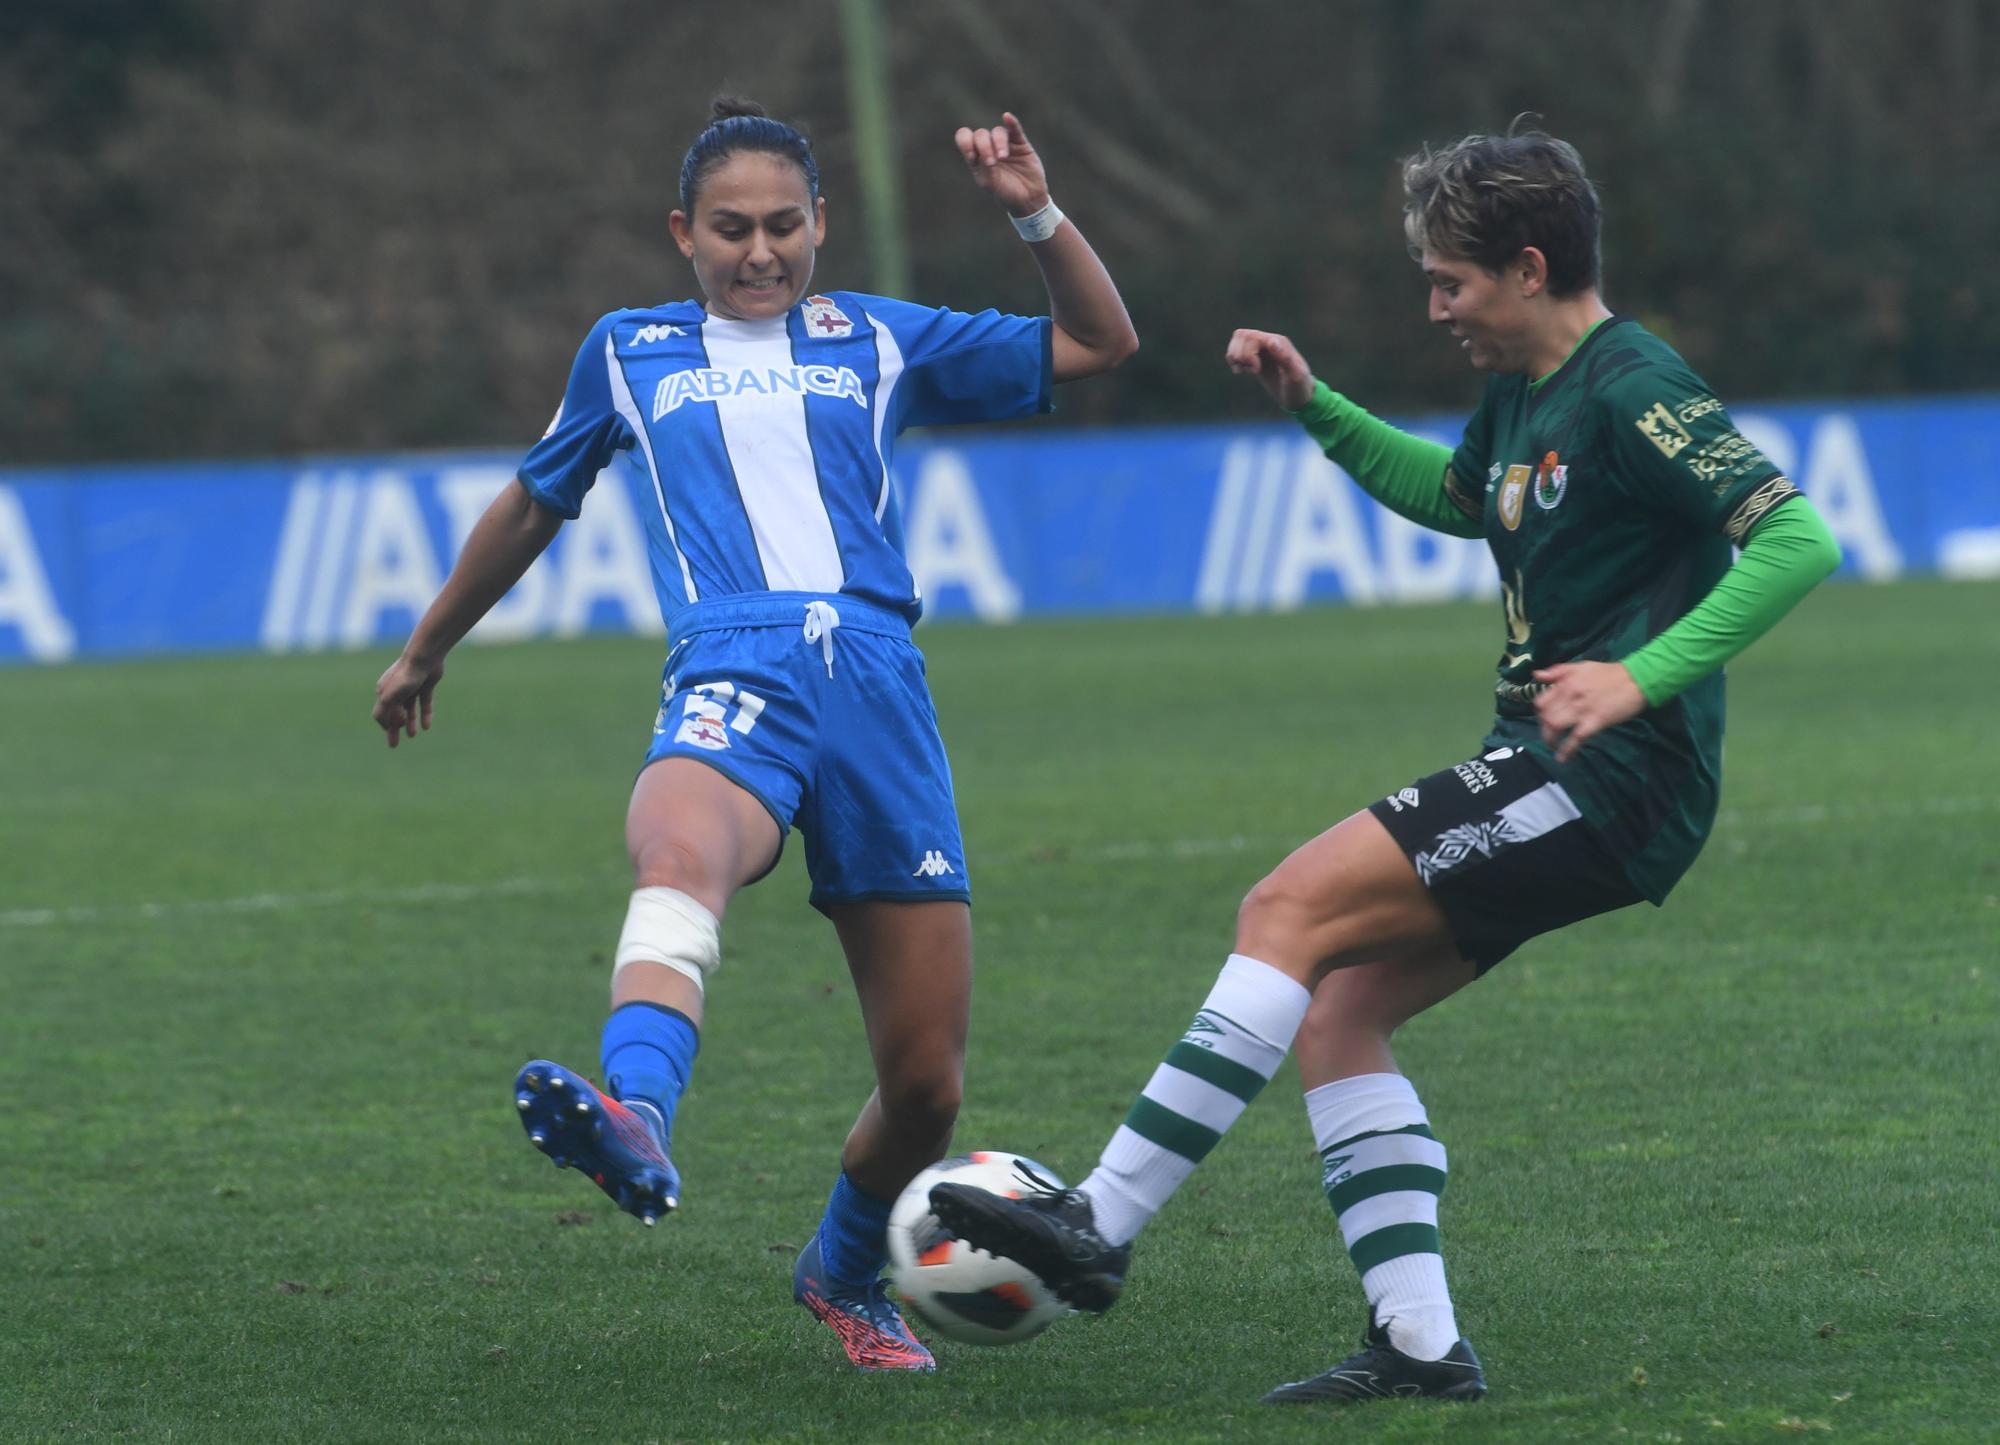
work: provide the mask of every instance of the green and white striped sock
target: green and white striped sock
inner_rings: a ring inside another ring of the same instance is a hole
[[[1323,1167],[1323,1186],[1370,1304],[1397,1349],[1419,1360],[1439,1360],[1460,1338],[1445,1278],[1437,1220],[1438,1202],[1446,1181],[1446,1152],[1429,1130],[1427,1116],[1411,1084],[1399,1074],[1370,1074],[1346,1078],[1308,1091],[1305,1097]]]
[[[1095,1228],[1114,1245],[1129,1242],[1157,1212],[1271,1078],[1288,1051],[1306,1012],[1311,993],[1294,979],[1261,961],[1232,953],[1193,1023],[1155,1072],[1103,1154],[1096,1169],[1078,1188],[1090,1200]]]

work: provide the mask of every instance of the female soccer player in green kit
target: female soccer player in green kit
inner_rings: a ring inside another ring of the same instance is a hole
[[[1601,300],[1598,199],[1572,146],[1532,131],[1470,138],[1404,162],[1406,235],[1429,283],[1429,314],[1492,379],[1456,451],[1396,430],[1324,385],[1286,336],[1240,329],[1226,348],[1231,370],[1255,378],[1371,496],[1421,526],[1488,541],[1503,583],[1506,625],[1493,724],[1475,756],[1400,789],[1299,847],[1244,899],[1232,954],[1209,996],[1080,1187],[1011,1201],[953,1184],[932,1191],[940,1220],[977,1246],[1021,1260],[1078,1308],[1106,1310],[1121,1291],[1132,1241],[1295,1047],[1328,1197],[1370,1306],[1361,1350],[1318,1376],[1271,1390],[1270,1402],[1350,1401],[1395,1396],[1477,1399],[1487,1387],[1453,1314],[1435,1227],[1447,1160],[1412,1085],[1396,1070],[1389,1039],[1406,1020],[1458,992],[1532,936],[1644,899],[1658,905],[1700,851],[1717,813],[1723,722],[1723,667],[1838,565],[1839,550],[1812,506],[1734,426],[1723,406],[1671,347]]]

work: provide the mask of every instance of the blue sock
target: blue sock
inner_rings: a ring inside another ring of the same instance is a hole
[[[662,1148],[667,1145],[677,1104],[686,1086],[699,1045],[698,1030],[685,1014],[665,1006],[642,1001],[623,1004],[609,1015],[602,1034],[601,1061],[607,1092],[622,1102],[650,1104],[660,1117]]]
[[[823,1269],[831,1281],[857,1287],[873,1281],[887,1263],[886,1232],[892,1203],[879,1200],[859,1189],[843,1170],[833,1187],[818,1231]]]

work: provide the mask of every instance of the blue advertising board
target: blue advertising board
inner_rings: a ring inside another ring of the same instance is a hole
[[[1280,610],[1321,603],[1389,604],[1497,594],[1484,544],[1428,533],[1376,507],[1290,423],[1270,424],[1062,432],[1036,427],[911,439],[896,459],[910,558],[933,620],[1138,612]],[[343,457],[299,462],[0,471],[0,661],[47,662],[174,651],[350,649],[399,642],[436,592],[478,514],[511,477],[518,453]],[[1753,408],[1734,412],[1741,430],[1812,497],[1844,548],[1846,575],[1873,581],[1913,574],[2000,578],[2000,397]],[[661,628],[647,565],[640,509],[653,501],[622,481],[594,488],[582,514],[472,635],[477,642]],[[1412,424],[1411,430],[1453,443],[1457,420]]]

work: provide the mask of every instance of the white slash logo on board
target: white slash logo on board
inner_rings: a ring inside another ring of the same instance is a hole
[[[916,877],[935,877],[956,872],[938,850],[927,850],[924,857],[911,876]]]

